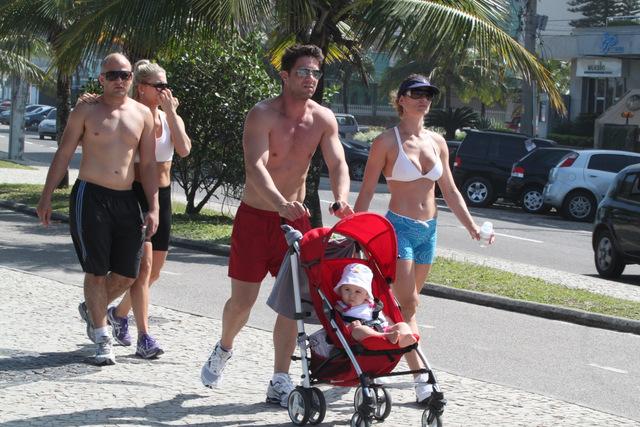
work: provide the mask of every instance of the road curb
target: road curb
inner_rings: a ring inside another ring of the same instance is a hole
[[[459,289],[436,284],[429,283],[420,291],[423,295],[459,301],[555,320],[564,321],[585,326],[640,335],[640,321],[596,314],[578,310],[538,303],[529,302],[472,291]],[[200,242],[171,236],[171,244],[175,246],[221,256],[230,256],[230,246],[222,244]],[[0,201],[0,206],[9,209],[33,216],[37,216],[36,210],[29,206],[11,201]],[[69,222],[68,215],[53,212],[52,219],[63,222]]]

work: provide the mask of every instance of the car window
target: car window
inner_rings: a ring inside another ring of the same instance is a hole
[[[640,163],[640,157],[629,156],[622,154],[593,154],[590,159],[587,168],[590,169],[611,172],[615,173],[632,164]]]
[[[46,119],[56,119],[56,117],[57,109],[53,109],[47,114]]]
[[[640,203],[640,173],[630,173],[625,176],[621,183],[618,195],[619,199],[624,199],[639,203]]]
[[[571,150],[540,150],[539,158],[536,159],[536,162],[548,167],[552,167],[558,164],[559,161],[567,154],[571,152]]]
[[[490,157],[494,158],[511,159],[519,159],[528,152],[522,140],[511,138],[506,139],[502,136],[495,135],[491,145]]]

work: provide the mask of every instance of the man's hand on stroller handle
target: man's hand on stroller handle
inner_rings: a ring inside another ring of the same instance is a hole
[[[330,214],[336,215],[339,218],[343,218],[350,215],[354,213],[353,209],[347,202],[341,201],[336,201],[330,205],[329,210]]]
[[[286,202],[281,204],[278,208],[278,212],[279,216],[286,219],[290,221],[294,221],[304,216],[310,216],[310,213],[306,206],[300,202],[296,201],[290,202]]]

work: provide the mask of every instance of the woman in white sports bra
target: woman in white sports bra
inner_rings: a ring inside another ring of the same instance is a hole
[[[361,189],[354,208],[356,212],[368,210],[380,174],[384,173],[391,196],[386,216],[393,225],[398,239],[398,257],[396,275],[396,282],[392,285],[394,294],[400,303],[405,321],[411,326],[415,333],[419,333],[415,316],[419,301],[420,292],[427,279],[435,255],[437,216],[437,208],[434,191],[436,181],[448,206],[468,231],[472,239],[480,240],[479,228],[472,219],[461,195],[455,186],[449,166],[447,144],[442,136],[423,127],[424,119],[430,108],[432,98],[439,93],[439,89],[431,84],[425,76],[413,74],[402,82],[394,99],[394,103],[400,117],[400,122],[397,126],[382,133],[373,142],[365,170]],[[417,402],[425,403],[431,393],[431,386],[426,383],[426,373],[415,377]],[[416,370],[422,367],[416,353],[412,352],[405,357],[411,369]]]
[[[156,141],[156,155],[159,190],[159,224],[157,232],[150,240],[144,243],[144,249],[138,277],[118,306],[108,309],[108,321],[111,326],[114,338],[122,345],[131,345],[131,338],[128,331],[128,313],[133,307],[138,333],[136,355],[148,359],[158,357],[163,351],[156,340],[148,332],[148,316],[149,288],[159,277],[167,256],[171,224],[171,201],[170,172],[174,151],[181,157],[188,156],[192,144],[186,133],[183,119],[177,114],[178,100],[172,94],[168,84],[165,70],[157,64],[146,60],[142,60],[135,63],[132,89],[135,100],[149,107],[154,117]],[[134,191],[142,196],[138,165],[136,157]],[[146,198],[138,196],[143,213],[146,209]]]

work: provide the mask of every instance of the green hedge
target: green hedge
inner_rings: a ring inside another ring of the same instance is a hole
[[[578,136],[574,135],[553,133],[549,133],[547,138],[552,140],[556,142],[561,145],[572,146],[583,148],[593,148],[594,144],[593,137],[587,136]]]

